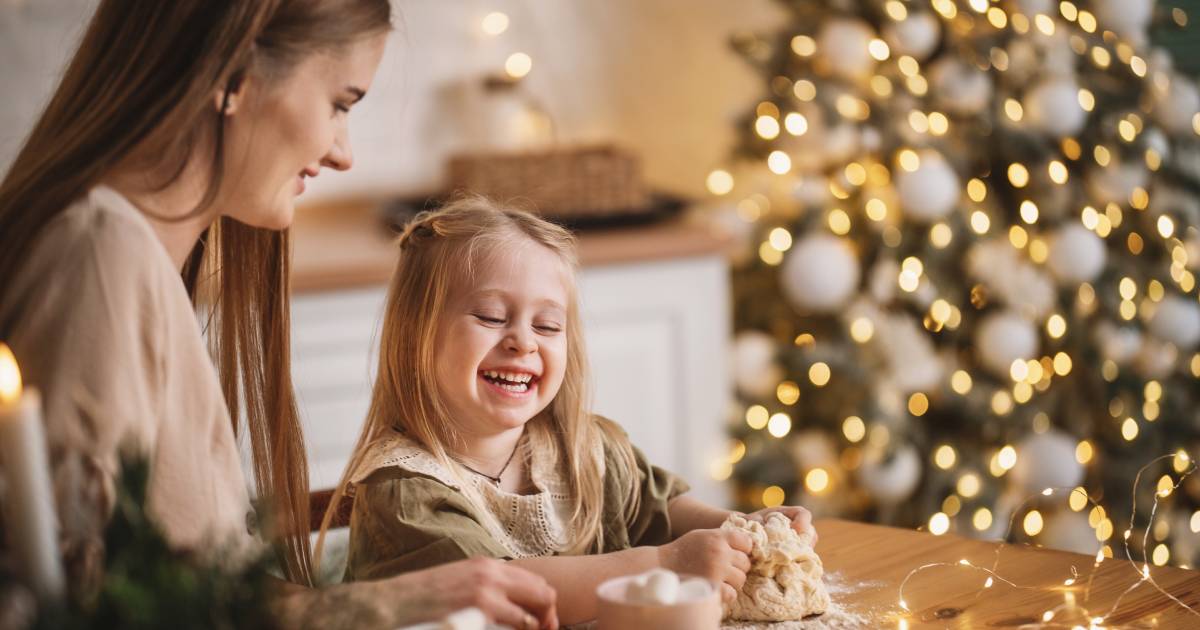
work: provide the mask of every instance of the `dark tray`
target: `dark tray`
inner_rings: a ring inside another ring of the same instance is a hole
[[[661,192],[650,194],[648,206],[621,211],[609,211],[605,213],[574,213],[568,216],[558,215],[551,212],[538,212],[541,217],[574,231],[585,231],[639,226],[660,222],[676,216],[687,206],[687,199],[681,196]],[[393,230],[398,232],[421,211],[437,209],[449,199],[444,195],[432,195],[397,198],[382,205],[381,212],[384,222]]]

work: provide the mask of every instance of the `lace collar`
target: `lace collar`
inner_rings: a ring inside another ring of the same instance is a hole
[[[378,470],[396,468],[433,479],[459,492],[464,492],[464,483],[470,484],[471,493],[482,499],[484,508],[494,519],[483,519],[483,524],[514,558],[547,556],[564,551],[575,537],[570,522],[569,490],[555,455],[559,451],[536,431],[527,431],[518,446],[518,456],[526,458],[536,493],[525,495],[506,492],[481,476],[468,473],[460,478],[416,441],[396,431],[375,442],[369,449],[350,479],[352,484],[360,483]]]

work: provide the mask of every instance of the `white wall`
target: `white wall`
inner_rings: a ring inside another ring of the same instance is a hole
[[[701,193],[704,175],[725,156],[734,136],[732,117],[762,94],[762,82],[727,46],[729,34],[740,29],[770,26],[778,11],[771,0],[396,0],[400,27],[393,37],[371,93],[350,118],[357,166],[347,174],[325,174],[310,185],[309,199],[373,192],[425,192],[438,188],[445,154],[470,139],[461,137],[467,127],[439,95],[455,85],[501,67],[509,52],[524,51],[533,57],[533,67],[525,86],[553,113],[564,140],[614,140],[641,153],[650,182],[677,192]],[[97,0],[0,0],[0,82],[4,94],[0,107],[0,170],[6,170],[56,81]],[[478,25],[483,16],[494,9],[506,12],[511,18],[510,30],[496,38],[485,38]]]

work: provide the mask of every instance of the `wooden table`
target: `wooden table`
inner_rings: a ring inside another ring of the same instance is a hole
[[[1106,614],[1123,591],[1140,580],[1140,563],[1136,568],[1126,560],[1105,559],[1096,572],[1088,602],[1083,599],[1095,557],[1018,545],[1003,545],[997,573],[1008,581],[1037,589],[1015,589],[996,580],[993,587],[980,590],[989,574],[966,566],[938,567],[926,570],[910,580],[903,593],[912,612],[906,613],[899,607],[899,587],[909,572],[923,565],[936,562],[957,563],[964,559],[974,565],[992,568],[998,545],[951,535],[936,536],[926,533],[822,518],[815,523],[820,537],[817,547],[829,580],[838,586],[832,592],[835,602],[854,614],[873,621],[862,627],[877,628],[903,628],[902,619],[911,628],[1017,628],[1021,626],[1070,628],[1077,624],[1088,625],[1080,616],[1063,613],[1041,626],[1043,613],[1071,599],[1098,615]],[[1103,623],[1105,628],[1200,628],[1200,619],[1159,592],[1147,581],[1123,597],[1119,608]],[[1164,590],[1200,611],[1200,572],[1169,567],[1151,567],[1151,576]],[[1073,565],[1081,576],[1073,586],[1064,586]],[[797,628],[821,628],[818,619],[793,625]],[[1118,547],[1118,558],[1124,558],[1123,549]]]

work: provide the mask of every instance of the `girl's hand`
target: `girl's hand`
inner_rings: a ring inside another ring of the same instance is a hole
[[[678,573],[704,577],[720,584],[722,598],[727,602],[732,601],[744,583],[751,564],[748,555],[752,548],[752,540],[741,531],[728,531],[717,529],[700,529],[691,531],[673,541],[658,548],[659,565]]]
[[[812,515],[807,509],[799,506],[779,506],[781,507],[765,508],[746,515],[746,519],[757,521],[764,524],[768,515],[772,513],[780,513],[789,519],[794,530],[801,535],[808,533],[812,534],[814,547],[818,539],[817,533],[812,524]]]

